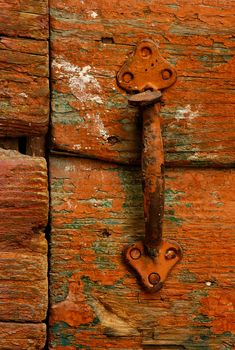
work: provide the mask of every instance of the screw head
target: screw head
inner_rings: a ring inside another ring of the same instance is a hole
[[[125,83],[129,83],[132,79],[133,80],[134,77],[132,73],[128,72],[127,72],[123,74],[122,78]]]
[[[174,248],[170,248],[166,251],[165,255],[165,259],[170,260],[175,259],[177,255],[177,250]]]
[[[130,255],[133,260],[136,260],[140,258],[141,256],[141,252],[138,248],[134,248],[130,251]]]
[[[163,81],[164,80],[169,80],[170,79],[172,75],[172,71],[168,69],[164,69],[161,73]]]
[[[148,277],[149,282],[153,285],[155,285],[159,283],[160,281],[160,275],[158,273],[152,272],[154,273],[151,273]]]
[[[146,46],[141,49],[141,54],[143,58],[148,58],[152,55],[152,51],[151,48],[150,48]]]

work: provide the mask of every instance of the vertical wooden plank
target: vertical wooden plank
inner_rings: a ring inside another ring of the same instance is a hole
[[[1,170],[0,177],[0,215],[1,219],[0,236],[0,248],[1,252],[0,265],[0,327],[2,336],[0,342],[0,349],[44,349],[46,333],[44,322],[46,318],[48,301],[47,256],[47,243],[44,230],[48,220],[48,192],[47,167],[45,159],[26,156],[14,151],[0,149],[0,166]],[[23,325],[24,321],[28,324]]]
[[[38,135],[45,134],[47,131],[49,116],[49,103],[48,62],[48,45],[47,41],[40,41],[28,39],[4,37],[0,37],[0,85],[1,89],[0,98],[0,137],[8,136],[13,137],[32,135]]]
[[[234,170],[167,169],[166,176],[164,237],[169,240],[177,240],[182,246],[185,258],[174,268],[160,293],[148,294],[140,288],[133,273],[125,263],[122,254],[124,248],[129,244],[142,238],[144,233],[141,181],[139,170],[135,168],[128,168],[92,160],[67,157],[50,157],[51,195],[51,277],[50,296],[51,300],[50,319],[50,349],[59,349],[66,348],[73,350],[78,348],[93,349],[126,349],[171,348],[193,350],[211,350],[232,349],[234,345],[235,331],[233,322],[235,309],[234,290],[234,213],[235,207],[233,186],[235,175]]]

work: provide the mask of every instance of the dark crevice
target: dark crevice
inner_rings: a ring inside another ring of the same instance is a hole
[[[45,231],[45,236],[47,240],[48,244],[48,253],[47,257],[48,265],[48,307],[46,319],[46,341],[44,350],[49,349],[49,323],[50,301],[50,286],[51,254],[50,250],[51,236],[51,221],[50,210],[51,206],[50,183],[50,172],[49,165],[50,165],[49,161],[51,142],[51,124],[52,102],[52,76],[51,69],[52,57],[51,52],[50,29],[50,0],[48,0],[48,26],[49,30],[48,43],[48,56],[49,88],[49,119],[48,132],[46,136],[46,142],[45,157],[47,162],[48,180],[49,203],[48,216],[48,222]]]
[[[18,141],[18,150],[20,153],[25,155],[27,152],[27,137],[20,137]]]

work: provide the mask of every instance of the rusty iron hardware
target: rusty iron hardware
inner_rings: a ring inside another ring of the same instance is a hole
[[[128,262],[137,273],[141,279],[142,283],[147,290],[153,292],[159,290],[162,286],[170,271],[174,266],[182,257],[182,251],[179,245],[175,242],[167,242],[162,239],[164,208],[164,190],[165,186],[164,175],[164,154],[163,143],[161,133],[161,120],[159,115],[161,104],[162,91],[172,85],[176,81],[177,75],[174,67],[170,64],[160,55],[157,44],[153,41],[149,39],[144,39],[137,45],[135,50],[121,68],[117,75],[117,81],[120,87],[130,93],[128,100],[131,105],[138,106],[142,114],[143,122],[143,134],[142,167],[144,200],[145,240],[137,242],[128,247],[125,252],[125,256]]]

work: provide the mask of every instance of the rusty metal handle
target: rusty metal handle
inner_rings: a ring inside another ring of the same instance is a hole
[[[159,55],[157,44],[148,38],[139,43],[134,53],[122,67],[117,76],[118,83],[124,89],[130,92],[134,90],[140,91],[137,94],[129,96],[129,103],[140,108],[143,120],[143,136],[142,167],[144,202],[145,236],[143,241],[135,243],[128,247],[125,253],[127,261],[135,270],[141,279],[142,283],[148,291],[156,291],[161,288],[170,271],[173,267],[182,257],[182,251],[179,245],[175,242],[167,242],[162,239],[164,208],[164,190],[165,186],[164,171],[164,152],[161,132],[160,101],[162,94],[160,90],[173,84],[176,79],[176,73],[173,67]],[[155,72],[146,73],[153,68]]]
[[[160,111],[160,104],[159,102],[145,108],[142,112],[143,122],[143,147],[141,160],[142,166],[144,201],[145,234],[144,244],[148,250],[149,255],[154,257],[157,255],[157,251],[162,241],[162,232],[164,209],[164,189],[165,185],[164,172],[164,156],[163,143],[161,133],[161,125],[159,113]]]

